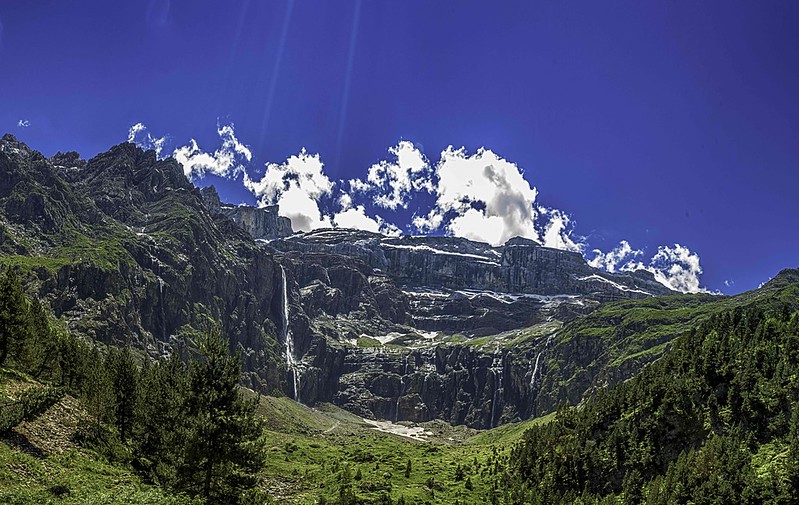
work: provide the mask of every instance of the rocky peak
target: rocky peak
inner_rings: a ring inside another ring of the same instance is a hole
[[[199,189],[203,202],[212,214],[216,214],[220,213],[221,205],[222,207],[221,201],[215,186],[212,185],[207,187]]]
[[[20,141],[12,134],[6,133],[0,140],[0,152],[13,159],[18,160],[26,160],[31,157],[44,158],[40,153],[33,151],[24,143]]]
[[[249,234],[254,240],[264,240],[269,241],[280,238],[287,237],[293,234],[293,230],[289,219],[278,215],[278,206],[258,207],[243,205],[236,206],[220,204],[217,211],[228,217]],[[216,200],[218,203],[218,194]]]

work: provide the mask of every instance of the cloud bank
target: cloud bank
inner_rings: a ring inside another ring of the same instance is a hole
[[[223,144],[211,154],[200,149],[196,141],[192,138],[188,145],[177,148],[173,153],[173,157],[183,166],[186,177],[192,180],[201,179],[208,173],[222,177],[234,177],[244,170],[245,163],[251,162],[252,154],[248,147],[241,143],[235,136],[233,124],[217,127],[217,132]]]
[[[130,127],[128,134],[127,141],[135,144],[144,149],[155,151],[157,156],[160,158],[165,144],[168,138],[166,136],[158,138],[154,137],[149,133],[148,128],[141,122]]]
[[[659,246],[657,252],[651,257],[647,263],[643,263],[644,251],[632,248],[628,242],[623,240],[612,251],[604,252],[598,249],[593,250],[594,256],[588,263],[592,266],[611,272],[618,272],[644,270],[651,272],[657,281],[674,290],[688,293],[707,292],[700,284],[700,278],[703,271],[698,254],[691,251],[686,247],[676,243],[672,246]]]
[[[412,142],[404,140],[389,148],[387,158],[370,165],[363,179],[332,181],[325,172],[325,165],[319,153],[309,153],[304,148],[284,161],[266,163],[262,174],[253,164],[251,150],[237,139],[233,124],[216,126],[221,145],[213,151],[203,150],[194,139],[171,153],[181,165],[187,178],[197,181],[209,174],[227,178],[242,176],[243,186],[253,194],[260,206],[277,206],[279,215],[289,218],[295,232],[330,227],[352,228],[392,235],[407,233],[440,233],[498,245],[516,236],[534,240],[548,247],[584,253],[587,247],[585,238],[575,233],[573,217],[563,210],[547,207],[539,202],[539,192],[518,165],[483,147],[472,154],[464,148],[446,147],[436,159],[430,159]],[[665,286],[684,292],[704,291],[700,284],[702,269],[698,255],[680,244],[662,245],[648,260],[643,250],[633,248],[627,241],[622,241],[607,253],[594,248],[588,264],[610,272],[648,270]],[[140,122],[129,130],[128,140],[160,154],[165,148],[166,137],[154,138]],[[387,213],[397,219],[388,219],[377,213]]]

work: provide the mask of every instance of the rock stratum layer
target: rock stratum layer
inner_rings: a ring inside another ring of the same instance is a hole
[[[0,142],[0,262],[22,269],[31,289],[36,290],[73,331],[102,343],[134,345],[155,357],[192,350],[191,338],[209,318],[218,321],[231,342],[231,349],[242,348],[248,386],[267,392],[282,391],[305,403],[329,401],[365,416],[401,421],[441,420],[483,428],[548,412],[562,401],[578,401],[587,390],[625,378],[658,356],[657,352],[611,374],[604,365],[564,387],[552,366],[563,324],[589,313],[605,302],[643,299],[672,293],[646,272],[611,274],[591,268],[579,254],[543,247],[531,240],[513,239],[500,248],[453,237],[389,237],[361,231],[334,229],[295,235],[277,209],[224,206],[213,188],[197,189],[185,178],[179,163],[122,143],[85,162],[75,153],[60,153],[48,159],[7,134]],[[610,364],[599,347],[569,350],[588,364]],[[666,344],[655,339],[650,346]]]

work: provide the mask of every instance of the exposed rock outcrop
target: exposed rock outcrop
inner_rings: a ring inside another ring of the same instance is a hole
[[[596,383],[598,372],[586,379],[574,379],[571,387],[561,388],[546,362],[550,350],[579,364],[602,353],[601,346],[572,349],[553,342],[552,335],[566,322],[592,311],[602,303],[670,293],[647,272],[611,274],[591,268],[579,254],[544,247],[533,241],[517,238],[500,247],[452,237],[390,237],[362,231],[335,229],[293,235],[289,222],[274,209],[224,205],[213,187],[198,190],[186,179],[179,164],[125,142],[87,161],[72,153],[58,153],[49,160],[9,135],[0,140],[0,262],[21,267],[30,286],[46,298],[71,330],[105,343],[132,344],[155,356],[189,350],[192,334],[210,317],[220,323],[232,346],[242,348],[247,385],[265,392],[283,392],[308,403],[328,400],[367,417],[416,421],[436,419],[483,428],[543,413],[564,399],[575,401]],[[631,361],[630,369],[617,369],[611,381],[636,372],[638,365]]]
[[[278,206],[255,207],[244,205],[235,206],[223,204],[214,186],[209,186],[201,190],[202,198],[212,215],[223,215],[229,218],[254,239],[268,241],[293,235],[290,219],[278,215]]]

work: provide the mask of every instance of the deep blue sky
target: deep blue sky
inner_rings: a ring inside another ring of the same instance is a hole
[[[254,165],[283,160],[303,147],[321,154],[331,180],[360,176],[402,138],[415,142],[433,160],[446,146],[486,147],[524,168],[526,178],[539,189],[541,203],[568,211],[591,246],[608,249],[624,239],[652,254],[658,245],[679,242],[701,255],[704,286],[730,293],[753,288],[785,267],[799,267],[799,169],[799,2],[596,2],[338,1],[332,2],[288,1],[48,1],[0,2],[0,127],[48,155],[60,150],[77,150],[86,158],[126,139],[129,126],[142,121],[155,135],[169,134],[179,146],[194,138],[210,150],[217,146],[216,121],[235,123],[237,137],[252,148]],[[217,181],[226,199],[255,201],[237,182]]]

